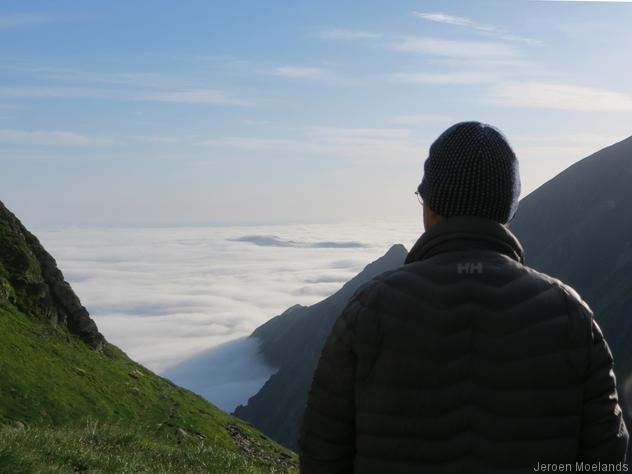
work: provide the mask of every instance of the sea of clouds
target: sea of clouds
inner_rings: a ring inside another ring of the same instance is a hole
[[[40,240],[57,261],[64,274],[108,340],[122,348],[131,358],[197,392],[224,409],[231,410],[257,391],[274,370],[258,360],[256,343],[246,338],[255,328],[295,304],[309,305],[329,296],[368,264],[381,256],[396,242],[410,248],[422,230],[420,221],[367,223],[147,228],[88,228],[36,229]]]

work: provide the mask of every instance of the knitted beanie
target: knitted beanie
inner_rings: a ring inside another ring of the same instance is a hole
[[[435,212],[445,217],[458,216],[477,216],[489,218],[503,224],[508,222],[516,211],[520,192],[520,180],[517,159],[510,145],[500,131],[490,125],[477,122],[462,122],[449,127],[431,146],[429,155],[424,165],[424,175],[418,191],[425,204]]]

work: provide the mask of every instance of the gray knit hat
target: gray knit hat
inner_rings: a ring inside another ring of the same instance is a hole
[[[520,191],[520,180],[517,159],[511,147],[501,132],[492,126],[478,122],[462,122],[449,127],[431,146],[429,155],[424,165],[424,176],[417,190],[424,202],[435,212],[445,217],[458,216],[476,216],[485,217],[504,224],[512,218],[517,208]]]

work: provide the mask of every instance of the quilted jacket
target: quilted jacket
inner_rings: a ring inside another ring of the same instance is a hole
[[[335,324],[325,344],[313,380],[300,431],[300,465],[302,473],[534,473],[552,464],[576,467],[577,462],[623,464],[629,436],[618,403],[612,355],[591,311],[572,288],[524,265],[521,245],[506,227],[488,219],[472,217],[452,217],[441,222],[422,235],[401,268],[382,274],[358,290]]]

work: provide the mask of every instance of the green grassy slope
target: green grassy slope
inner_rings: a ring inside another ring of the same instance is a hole
[[[95,473],[263,473],[296,471],[296,455],[261,434],[250,425],[221,411],[200,397],[158,376],[130,359],[120,350],[106,341],[87,311],[64,278],[54,259],[12,213],[0,201],[0,473],[90,472]]]
[[[0,304],[0,441],[0,472],[222,472],[290,472],[295,461],[294,454],[280,447],[247,424],[222,412],[198,396],[163,379],[131,360],[119,349],[106,342],[101,351],[94,351],[64,327],[29,318],[10,304]]]

